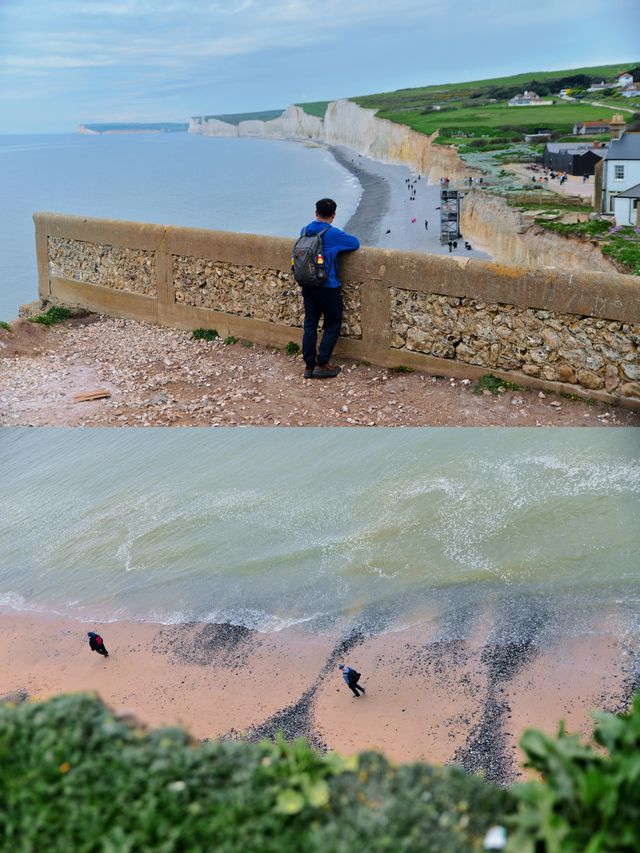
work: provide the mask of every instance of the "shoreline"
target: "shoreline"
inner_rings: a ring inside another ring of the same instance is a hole
[[[625,670],[625,649],[617,638],[615,619],[602,618],[589,636],[544,637],[543,621],[529,620],[530,629],[519,642],[487,633],[486,613],[467,635],[444,637],[426,622],[385,634],[353,625],[322,635],[294,628],[270,634],[229,624],[188,624],[167,626],[129,621],[99,625],[56,616],[3,610],[0,625],[0,654],[7,663],[0,674],[0,697],[19,696],[42,700],[61,692],[95,691],[115,710],[132,713],[151,726],[182,725],[195,737],[258,740],[283,730],[288,738],[306,736],[315,747],[347,754],[377,748],[398,762],[457,763],[469,770],[484,772],[488,779],[504,784],[518,778],[521,760],[516,743],[523,729],[532,725],[553,734],[562,717],[570,730],[588,735],[591,730],[590,709],[620,710],[626,705],[632,685]],[[356,705],[336,666],[343,659],[360,670],[367,693]],[[106,661],[90,651],[85,637],[89,628],[103,633],[110,656]]]
[[[472,250],[466,250],[464,237],[457,241],[459,246],[450,253],[447,245],[440,245],[439,230],[440,186],[429,183],[425,176],[418,177],[407,166],[380,162],[359,154],[344,146],[328,145],[327,149],[338,163],[358,179],[362,188],[362,193],[357,209],[342,228],[346,231],[355,234],[363,245],[382,248],[487,260],[492,260],[491,255],[481,247],[472,245]],[[413,181],[415,197],[411,199],[407,178]]]

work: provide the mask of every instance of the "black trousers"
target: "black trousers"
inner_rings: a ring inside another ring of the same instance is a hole
[[[364,688],[363,688],[357,684],[357,681],[352,681],[350,680],[348,684],[349,688],[357,698],[359,695],[358,691],[360,691],[363,695],[365,692]],[[359,681],[359,675],[358,678]]]
[[[302,351],[305,364],[308,369],[313,369],[316,365],[323,366],[328,363],[339,336],[342,322],[343,305],[341,288],[317,287],[302,287],[302,293],[305,313],[303,330]],[[317,340],[318,326],[322,316],[324,320],[324,329],[319,348],[317,350]]]

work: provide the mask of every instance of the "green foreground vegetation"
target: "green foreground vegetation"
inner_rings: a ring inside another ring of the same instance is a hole
[[[49,326],[63,322],[72,316],[72,311],[64,306],[53,305],[45,312],[30,318],[30,322],[41,324]]]
[[[636,851],[640,821],[640,693],[628,715],[596,714],[595,744],[588,745],[561,729],[556,739],[531,730],[520,741],[528,763],[542,778],[502,790],[454,766],[435,767],[420,763],[395,766],[373,751],[347,759],[315,752],[304,741],[249,744],[225,741],[194,743],[179,729],[147,731],[115,719],[96,697],[80,694],[58,697],[47,702],[0,705],[0,849],[4,851],[180,851],[317,851],[339,853],[358,850],[410,853],[481,850],[487,829],[498,824],[508,829],[507,851],[517,853],[606,853]]]

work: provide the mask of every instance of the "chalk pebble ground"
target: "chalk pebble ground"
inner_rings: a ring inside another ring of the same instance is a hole
[[[640,412],[528,390],[507,391],[496,396],[474,393],[474,383],[433,376],[423,372],[403,373],[335,356],[343,371],[336,380],[303,380],[303,361],[278,350],[241,341],[234,344],[194,340],[190,332],[173,330],[133,321],[90,315],[48,329],[19,319],[12,324],[12,331],[0,330],[0,426],[517,426],[639,426]],[[110,391],[110,398],[77,403],[73,396],[97,390]],[[299,338],[299,330],[292,328],[292,340]]]

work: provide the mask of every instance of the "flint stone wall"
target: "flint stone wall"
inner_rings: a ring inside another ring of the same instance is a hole
[[[247,265],[240,265],[178,255],[173,255],[173,284],[176,303],[219,311],[233,315],[272,322],[294,327],[302,327],[304,312],[300,288],[293,281],[290,273],[272,269],[262,269]],[[359,339],[362,333],[360,296],[361,284],[345,282],[343,286],[344,313],[341,335]]]
[[[527,376],[575,384],[590,390],[620,391],[629,395],[640,389],[627,385],[640,380],[640,326],[570,314],[523,308],[505,303],[489,304],[468,298],[461,298],[390,288],[391,345],[394,349],[425,353],[439,358],[453,359],[492,370],[521,372]]]
[[[640,409],[640,280],[615,273],[531,269],[475,260],[362,247],[357,253],[345,253],[340,263],[346,306],[344,327],[335,353],[391,367],[402,365],[445,375],[475,379],[489,372],[531,387],[575,393]],[[303,313],[300,293],[290,276],[291,239],[39,213],[34,215],[41,298],[46,301],[183,329],[214,328],[223,336],[231,335],[278,348],[299,339]]]
[[[155,280],[154,258],[152,252],[124,248],[110,245],[102,245],[73,239],[48,237],[49,270],[52,276],[108,287],[119,290],[151,296],[157,296]]]

